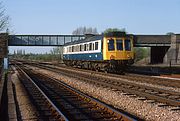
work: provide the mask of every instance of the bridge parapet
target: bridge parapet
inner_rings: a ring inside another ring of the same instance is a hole
[[[9,46],[62,46],[66,43],[69,42],[79,40],[84,38],[84,35],[9,35]]]
[[[134,42],[136,47],[145,47],[160,46],[170,46],[171,42],[171,36],[169,35],[134,35]]]

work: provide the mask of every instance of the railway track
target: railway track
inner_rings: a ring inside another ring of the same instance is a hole
[[[122,75],[110,73],[98,72],[97,72],[99,75],[106,76],[108,75],[109,77],[113,77],[126,79],[135,81],[143,83],[147,83],[152,84],[161,85],[171,87],[180,88],[180,81],[178,80],[173,80],[162,78],[156,78],[151,76],[143,75],[138,74],[126,73],[126,75]],[[76,70],[74,71],[79,70],[85,72],[89,72],[87,73],[91,72],[93,73],[94,71],[77,68],[74,68],[66,66],[63,66],[63,64],[56,64],[48,63],[38,62],[39,65],[52,66],[57,67],[61,67],[65,68],[64,67],[69,69]],[[29,62],[20,61],[23,63],[29,64]],[[30,62],[36,64],[38,63],[36,62]]]
[[[67,120],[67,119],[61,112],[54,104],[46,95],[38,86],[22,69],[16,66],[17,69],[19,74],[18,76],[20,80],[26,89],[29,95],[32,102],[35,106],[37,108],[38,112],[40,115],[38,116],[39,120],[58,120],[60,121]]]
[[[110,75],[107,76],[100,74],[85,73],[80,71],[76,71],[72,69],[55,68],[48,66],[43,65],[43,67],[40,63],[40,65],[37,64],[33,66],[36,66],[45,69],[58,73],[60,73],[69,77],[77,78],[77,79],[85,81],[89,83],[93,83],[93,84],[111,88],[118,91],[121,91],[127,94],[128,95],[133,95],[141,97],[143,97],[139,99],[146,100],[151,100],[151,102],[154,102],[163,103],[163,106],[170,106],[177,107],[178,110],[180,107],[180,95],[178,92],[174,92],[174,91],[156,88],[154,87],[144,86],[129,82],[117,79],[112,79]]]
[[[138,82],[151,84],[155,85],[154,84],[162,86],[172,87],[176,88],[180,88],[180,81],[178,80],[173,80],[162,78],[156,78],[151,76],[143,75],[128,73],[125,74],[127,75],[121,75],[109,73],[99,72],[97,72],[99,75],[113,77],[126,79]],[[77,71],[77,70],[89,73],[93,73],[94,71],[77,68],[74,68],[66,66],[62,65],[64,64],[59,64],[45,63],[39,62],[38,64],[41,65],[51,67],[53,66],[59,68],[57,67],[70,69],[76,71]],[[19,61],[25,64],[37,64],[37,63],[38,62],[34,62],[28,63],[30,62]]]
[[[26,89],[32,100],[34,105],[36,106],[40,113],[40,118],[43,120],[73,120],[71,121],[80,120],[91,120],[110,121],[114,120],[121,121],[138,120],[139,119],[135,117],[123,112],[118,111],[107,105],[93,98],[88,96],[81,92],[80,92],[60,81],[30,70],[21,66],[22,67],[18,67],[19,77]]]

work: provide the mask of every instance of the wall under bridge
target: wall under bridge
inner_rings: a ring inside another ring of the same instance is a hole
[[[2,68],[3,68],[3,64],[4,58],[7,58],[8,54],[8,34],[6,33],[1,33],[0,36],[0,73]],[[1,76],[1,72],[0,74]]]
[[[151,47],[150,58],[150,63],[153,64],[167,64],[180,65],[180,34],[175,34],[177,35],[171,35],[171,42],[170,46],[153,46]]]
[[[164,63],[164,58],[166,54],[168,51],[168,49],[171,47],[165,46],[157,46],[155,47],[151,47],[150,56],[150,63],[153,64],[157,64]]]
[[[1,59],[7,56],[8,52],[8,34],[6,33],[1,33],[0,36],[0,57]]]
[[[172,63],[170,64],[176,64],[180,65],[180,34],[175,34],[177,35],[171,35],[171,45],[168,50],[165,54],[163,59],[163,63],[168,64]]]

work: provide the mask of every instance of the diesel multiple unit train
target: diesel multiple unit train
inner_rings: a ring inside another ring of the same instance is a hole
[[[113,32],[102,35],[88,35],[85,39],[72,42],[68,43],[65,44],[63,48],[63,60],[66,65],[71,66],[75,66],[77,67],[89,69],[106,71],[107,72],[122,71],[134,62],[133,40],[133,36],[129,35],[128,35],[124,32]]]

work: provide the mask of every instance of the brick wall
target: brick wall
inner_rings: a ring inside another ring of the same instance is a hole
[[[8,34],[6,33],[0,33],[0,59],[4,59],[2,58],[7,57],[8,51]]]

